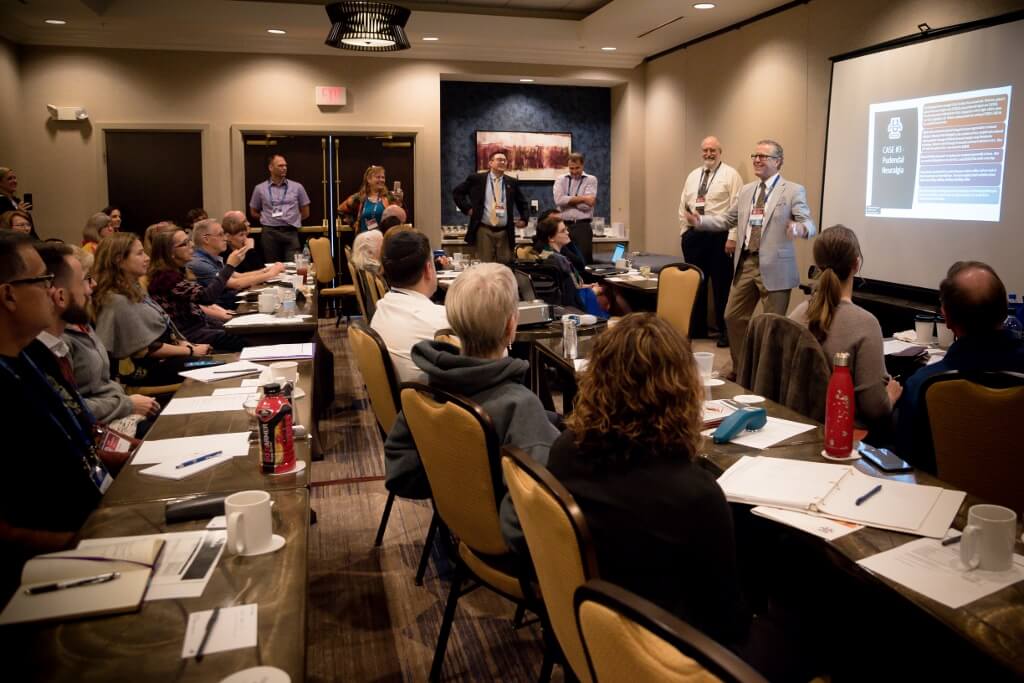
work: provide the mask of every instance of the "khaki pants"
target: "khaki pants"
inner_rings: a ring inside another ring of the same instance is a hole
[[[512,251],[504,227],[495,228],[480,224],[476,235],[477,245],[477,258],[483,262],[495,262],[509,264],[513,261]]]
[[[763,284],[759,268],[759,258],[757,254],[745,254],[741,256],[731,287],[725,311],[725,321],[728,331],[733,368],[733,372],[738,371],[738,364],[745,342],[749,322],[758,302],[763,302],[764,312],[787,315],[791,290],[768,291]]]

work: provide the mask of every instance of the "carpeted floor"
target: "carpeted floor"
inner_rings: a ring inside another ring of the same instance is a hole
[[[307,627],[307,680],[325,683],[339,681],[422,681],[427,679],[449,584],[438,579],[432,562],[422,587],[415,586],[413,580],[431,514],[427,503],[397,499],[381,548],[372,545],[385,502],[382,443],[349,349],[344,324],[338,329],[327,319],[321,321],[321,336],[335,355],[335,402],[329,417],[318,423],[326,460],[313,463],[311,504],[318,514],[318,523],[311,528],[309,555],[309,615]],[[513,604],[483,588],[461,598],[447,650],[443,679],[451,681],[535,681],[543,658],[539,627],[512,628]],[[556,668],[554,680],[562,680],[562,672]]]

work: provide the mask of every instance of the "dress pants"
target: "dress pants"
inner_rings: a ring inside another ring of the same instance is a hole
[[[263,226],[262,228],[260,244],[265,262],[270,263],[292,261],[295,253],[301,250],[299,240],[298,229],[293,227]]]
[[[505,227],[493,227],[480,224],[476,236],[477,258],[483,262],[496,262],[508,265],[514,260]]]
[[[707,337],[708,301],[708,282],[713,288],[715,320],[720,335],[728,336],[725,321],[725,311],[728,299],[733,272],[732,257],[726,254],[724,250],[727,232],[700,231],[689,228],[681,237],[681,247],[684,261],[700,268],[704,275],[694,306],[690,329],[692,338]]]
[[[745,344],[748,325],[758,302],[763,302],[764,312],[786,315],[789,304],[791,289],[770,291],[765,288],[760,274],[758,254],[744,251],[741,255],[729,294],[725,312],[725,319],[730,341],[730,351],[734,373],[738,368],[738,362]]]
[[[592,223],[591,219],[583,219],[575,221],[564,221],[567,227],[573,244],[575,244],[588,265],[593,263],[593,238]]]

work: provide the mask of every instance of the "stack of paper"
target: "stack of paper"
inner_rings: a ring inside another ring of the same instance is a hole
[[[311,318],[311,315],[305,314],[301,314],[290,317],[280,317],[273,314],[255,313],[235,317],[225,323],[224,328],[236,328],[249,326],[268,325],[287,325],[303,322]]]
[[[249,452],[249,432],[244,432],[152,440],[144,440],[130,464],[135,465],[152,465],[170,462],[179,463],[204,454],[219,451],[224,455],[230,457],[246,456]]]
[[[180,372],[181,376],[205,383],[236,378],[253,374],[265,370],[267,366],[259,365],[245,360]]]
[[[255,346],[246,347],[240,354],[240,360],[264,360],[262,361],[293,359],[312,359],[314,352],[314,343],[301,343]]]
[[[244,405],[247,395],[238,394],[225,396],[203,396],[172,399],[164,409],[161,414],[165,416],[174,415],[214,412],[237,411],[244,410]]]
[[[762,429],[754,431],[744,430],[731,439],[730,443],[746,446],[751,448],[766,449],[801,433],[815,429],[815,425],[797,422],[768,416],[766,424]],[[702,432],[705,436],[712,436],[715,429],[709,429]]]

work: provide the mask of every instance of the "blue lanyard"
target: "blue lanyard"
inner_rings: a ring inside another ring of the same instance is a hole
[[[775,179],[772,184],[771,187],[767,188],[765,196],[765,206],[767,206],[768,201],[771,194],[781,177],[781,175],[776,175]],[[756,204],[756,200],[757,192],[755,189],[751,202],[752,209]]]
[[[278,202],[274,202],[273,189],[275,185],[268,180],[268,194],[272,208],[277,208],[286,199],[287,193],[287,182],[285,179],[281,185],[283,191],[282,196]]]
[[[571,174],[567,177],[569,178],[568,185],[568,194],[573,196],[577,196],[580,191],[585,180],[585,174],[581,174],[578,185],[577,184],[576,192],[572,192],[572,178]]]

